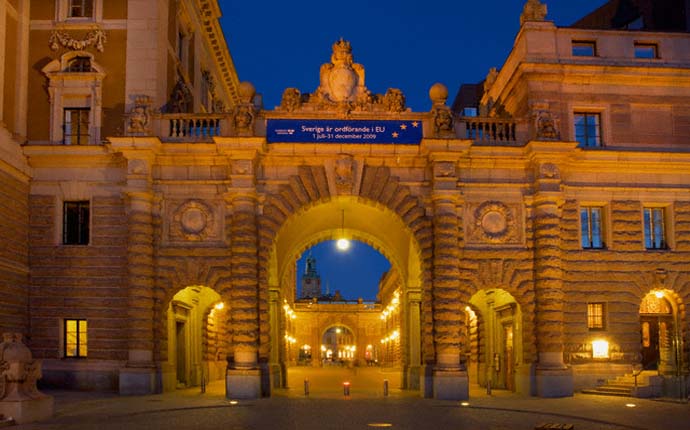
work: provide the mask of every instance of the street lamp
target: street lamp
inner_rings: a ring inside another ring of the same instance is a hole
[[[347,251],[350,247],[350,241],[346,238],[344,230],[344,208],[341,213],[341,234],[339,239],[337,240],[336,245],[337,249],[341,251]]]

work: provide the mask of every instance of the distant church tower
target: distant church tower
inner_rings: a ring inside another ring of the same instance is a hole
[[[310,255],[306,258],[306,265],[304,274],[302,278],[301,291],[301,299],[310,298],[318,298],[322,295],[321,288],[321,280],[316,270],[316,259]]]

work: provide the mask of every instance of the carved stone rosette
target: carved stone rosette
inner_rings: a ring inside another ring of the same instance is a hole
[[[521,241],[519,224],[518,209],[516,206],[509,206],[499,201],[487,201],[477,205],[475,204],[469,206],[469,221],[467,227],[468,232],[467,237],[468,243],[480,244],[484,243],[495,244],[519,244]]]
[[[208,242],[217,242],[222,240],[222,222],[220,222],[222,215],[218,204],[197,199],[191,199],[184,201],[173,201],[169,202],[166,212],[165,222],[168,223],[166,230],[168,231],[168,240],[173,243]]]

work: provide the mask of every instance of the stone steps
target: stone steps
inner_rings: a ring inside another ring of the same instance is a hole
[[[636,377],[631,374],[620,376],[613,380],[607,381],[604,385],[591,389],[582,390],[582,393],[587,394],[610,396],[647,398],[659,396],[660,392],[659,388],[661,383],[661,378],[656,371],[644,371]],[[637,378],[637,384],[634,382]]]

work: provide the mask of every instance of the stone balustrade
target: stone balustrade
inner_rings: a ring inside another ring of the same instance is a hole
[[[471,139],[478,143],[497,144],[512,144],[525,143],[526,141],[522,128],[522,124],[513,119],[508,119],[481,117],[460,117],[458,127],[461,138]]]

